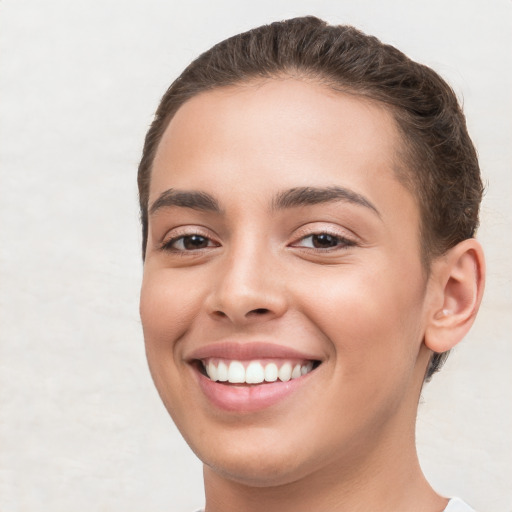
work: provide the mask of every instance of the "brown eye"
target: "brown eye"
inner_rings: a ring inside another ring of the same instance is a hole
[[[163,245],[163,249],[170,251],[181,252],[199,250],[212,247],[216,247],[219,245],[215,243],[209,238],[198,234],[192,234],[174,238],[169,241]]]
[[[336,248],[343,249],[355,245],[355,242],[352,241],[343,237],[328,233],[323,232],[319,233],[313,234],[304,237],[292,245],[296,247],[300,247],[312,249],[325,250]]]
[[[183,244],[184,249],[189,250],[200,249],[208,247],[209,239],[200,235],[192,235],[190,236],[186,236],[182,238]]]
[[[329,234],[325,233],[314,235],[311,236],[311,241],[314,248],[329,248],[337,246],[340,242],[339,238]]]

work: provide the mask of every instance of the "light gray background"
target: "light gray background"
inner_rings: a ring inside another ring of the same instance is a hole
[[[189,511],[203,504],[201,467],[170,422],[155,392],[146,367],[138,310],[138,290],[141,274],[135,176],[143,138],[158,100],[171,81],[194,56],[225,37],[268,21],[311,13],[333,22],[352,24],[389,42],[443,74],[462,100],[488,185],[479,237],[487,249],[488,283],[484,306],[471,335],[459,346],[444,369],[424,391],[418,422],[418,445],[424,469],[440,493],[461,496],[482,512],[512,511],[512,469],[511,286],[512,264],[511,98],[512,2],[508,0],[353,1],[275,0],[245,1],[67,0],[5,0],[0,3],[1,87],[0,286],[0,512]]]

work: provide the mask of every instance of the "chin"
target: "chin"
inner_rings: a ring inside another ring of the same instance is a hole
[[[301,464],[297,465],[298,461],[292,461],[273,456],[269,457],[267,452],[259,456],[253,457],[245,455],[240,455],[238,457],[218,458],[213,461],[203,460],[204,463],[213,471],[224,478],[251,487],[274,487],[289,484],[305,476],[305,472],[301,470]]]
[[[304,442],[300,442],[296,436],[284,436],[280,433],[272,434],[271,430],[252,432],[248,430],[237,436],[234,432],[222,439],[213,439],[206,446],[204,436],[198,444],[189,443],[196,454],[207,467],[221,477],[251,487],[274,487],[288,484],[298,481],[321,465],[321,461],[314,461],[315,457],[309,457],[307,451],[311,454]],[[325,456],[322,461],[325,465]]]

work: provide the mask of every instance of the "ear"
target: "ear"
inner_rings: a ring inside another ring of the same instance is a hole
[[[478,311],[482,298],[485,280],[485,265],[482,247],[476,239],[469,239],[461,242],[433,262],[432,266],[429,286],[432,300],[429,308],[424,341],[426,346],[431,350],[439,353],[448,351],[461,341],[472,325]]]

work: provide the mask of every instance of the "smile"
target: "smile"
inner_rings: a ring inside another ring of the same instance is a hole
[[[276,381],[285,382],[299,378],[309,373],[314,367],[314,361],[280,360],[255,360],[243,361],[214,358],[200,361],[205,373],[213,382],[224,382],[234,384],[256,384],[276,382]]]
[[[299,352],[293,348],[262,342],[250,343],[225,342],[205,346],[188,354],[187,360],[203,395],[211,406],[232,413],[250,413],[265,409],[292,397],[309,382],[324,359],[318,355]]]

